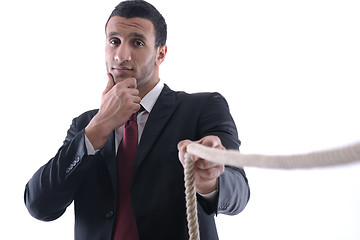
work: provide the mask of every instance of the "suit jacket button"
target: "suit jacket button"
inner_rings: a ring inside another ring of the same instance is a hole
[[[112,218],[114,214],[114,212],[112,211],[110,211],[106,213],[105,217],[108,218]]]

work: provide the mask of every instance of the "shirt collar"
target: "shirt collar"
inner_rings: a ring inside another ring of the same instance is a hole
[[[159,81],[153,89],[144,96],[140,103],[143,108],[149,113],[150,113],[158,98],[164,86],[164,84],[160,79]]]

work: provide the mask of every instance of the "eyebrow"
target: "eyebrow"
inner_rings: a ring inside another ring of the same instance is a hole
[[[133,37],[139,38],[143,40],[147,40],[145,36],[145,35],[138,33],[134,32],[132,33],[128,36]]]
[[[133,32],[129,34],[129,37],[133,37],[142,39],[143,40],[147,41],[147,38],[143,34],[135,32]],[[110,32],[107,37],[108,38],[110,38],[115,36],[119,36],[121,35],[117,32]]]
[[[110,38],[114,36],[120,36],[120,34],[116,32],[110,32],[107,36],[107,38]]]

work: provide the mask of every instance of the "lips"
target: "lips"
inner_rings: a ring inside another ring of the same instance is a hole
[[[123,66],[114,66],[113,68],[112,66],[112,71],[114,75],[121,76],[119,77],[131,76],[132,74],[133,69],[129,67]]]
[[[113,70],[118,71],[131,71],[132,69],[128,67],[120,66],[116,67],[112,67]]]

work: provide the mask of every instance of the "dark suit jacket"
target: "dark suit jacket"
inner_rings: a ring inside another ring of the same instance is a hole
[[[187,94],[183,92],[174,92],[165,86],[149,116],[140,141],[134,169],[131,191],[132,204],[140,240],[148,239],[167,240],[188,239],[184,191],[183,168],[178,159],[177,143],[183,139],[197,140],[208,135],[214,135],[219,136],[224,146],[229,149],[238,149],[240,142],[237,137],[237,131],[225,100],[220,94],[212,93]],[[88,156],[84,141],[84,129],[98,110],[94,110],[85,113],[74,119],[63,144],[54,158],[38,170],[26,185],[25,194],[25,203],[31,215],[40,220],[49,221],[59,218],[74,200],[75,214],[75,239],[88,240],[111,240],[117,211],[117,171],[115,154],[114,133],[110,136],[105,145],[95,156]],[[232,215],[236,214],[243,210],[247,203],[249,196],[249,189],[244,170],[227,166],[225,171],[219,178],[219,196],[212,204],[198,195],[198,210],[201,239],[208,240],[218,239],[214,218],[215,214],[222,213]]]

